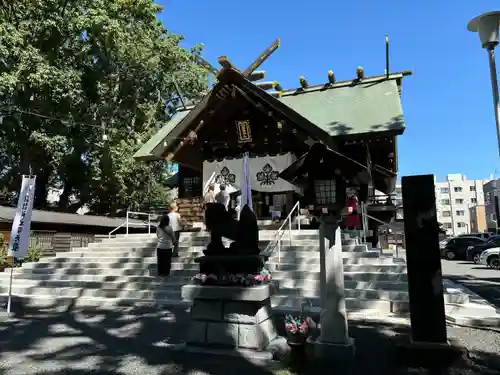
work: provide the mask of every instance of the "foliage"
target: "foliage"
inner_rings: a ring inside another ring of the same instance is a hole
[[[0,267],[3,267],[8,265],[8,260],[7,255],[8,257],[7,246],[8,246],[4,236],[3,233],[0,233]]]
[[[119,208],[142,206],[152,195],[161,197],[166,194],[164,162],[137,163],[131,157],[144,141],[167,122],[178,102],[173,76],[186,99],[196,98],[208,85],[207,75],[195,62],[195,57],[201,53],[201,45],[187,51],[179,46],[183,36],[168,33],[156,16],[162,10],[150,0],[78,0],[70,1],[48,0],[19,0],[15,2],[0,1],[0,133],[0,201],[14,203],[20,184],[20,176],[31,171],[37,176],[35,208],[47,208],[46,196],[50,190],[61,191],[58,210],[74,212],[83,204],[98,214],[115,214]],[[79,203],[72,206],[72,196]]]
[[[37,245],[33,245],[29,246],[28,250],[24,259],[24,262],[38,262],[43,255],[43,249],[40,245],[36,244]]]

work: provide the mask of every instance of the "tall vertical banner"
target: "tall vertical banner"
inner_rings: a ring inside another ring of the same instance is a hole
[[[16,214],[13,221],[9,245],[8,252],[9,259],[22,260],[25,258],[29,244],[29,238],[31,221],[35,190],[36,176],[25,176],[23,178],[17,206]]]
[[[249,160],[248,153],[245,153],[243,157],[243,165],[242,169],[243,171],[243,175],[241,187],[241,196],[240,211],[247,204],[253,212],[252,194],[252,190],[250,177],[249,172]]]

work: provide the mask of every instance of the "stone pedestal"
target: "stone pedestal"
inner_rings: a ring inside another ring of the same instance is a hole
[[[270,285],[263,285],[251,287],[215,286],[187,285],[182,287],[182,298],[193,301],[190,314],[191,320],[186,340],[187,350],[200,348],[215,349],[214,354],[232,354],[227,350],[235,352],[243,351],[258,352],[265,351],[271,341],[278,337],[272,314],[270,300],[271,293]]]
[[[320,266],[321,288],[321,308],[320,325],[321,331],[318,339],[314,341],[308,341],[314,348],[313,352],[315,357],[325,360],[350,360],[354,358],[355,351],[354,340],[348,336],[348,325],[345,300],[344,279],[341,236],[339,227],[323,221],[320,227]]]

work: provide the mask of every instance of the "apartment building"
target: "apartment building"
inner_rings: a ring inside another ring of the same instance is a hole
[[[480,210],[471,210],[471,208],[485,205],[483,186],[489,180],[467,180],[466,176],[461,174],[449,174],[444,182],[435,182],[436,205],[438,216],[438,222],[442,223],[448,234],[456,235],[470,233],[476,230],[476,228],[486,228],[486,223],[481,222],[485,220],[485,214],[481,214]]]
[[[498,218],[500,215],[499,198],[500,194],[498,188],[500,188],[500,179],[494,179],[484,184],[483,188],[485,199],[485,214],[487,230],[491,232],[497,232],[498,226]]]
[[[466,176],[461,174],[448,174],[445,181],[439,182],[435,181],[435,189],[437,216],[438,222],[442,224],[442,228],[450,235],[455,235],[478,232],[491,231],[491,227],[495,223],[487,223],[488,217],[496,218],[495,215],[500,216],[498,199],[500,195],[500,178],[498,181],[499,193],[496,192],[496,187],[489,189],[497,194],[496,209],[493,197],[489,206],[485,204],[485,191],[483,191],[483,184],[485,188],[491,184],[488,180],[467,180]],[[396,213],[396,220],[403,220],[403,209],[402,190],[401,185],[397,184],[392,196],[393,202],[399,207]],[[384,194],[375,190],[375,196],[381,196]]]
[[[478,206],[473,206],[469,208],[470,222],[470,233],[476,233],[487,232],[488,230],[485,212],[485,205],[476,205]]]

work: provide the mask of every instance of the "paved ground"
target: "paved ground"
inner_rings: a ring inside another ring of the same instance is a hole
[[[471,262],[461,261],[454,261],[442,260],[442,267],[443,277],[446,278],[451,279],[462,284],[488,301],[500,309],[500,271],[491,269],[481,265],[476,265]]]
[[[87,374],[120,375],[223,375],[233,374],[244,375],[282,375],[291,373],[278,369],[281,365],[261,368],[241,358],[213,357],[174,352],[165,348],[164,342],[177,343],[181,341],[187,326],[187,313],[181,309],[127,308],[108,310],[75,310],[59,313],[23,310],[17,307],[18,320],[0,323],[0,375],[64,374],[79,375]],[[396,364],[397,355],[395,345],[408,340],[408,327],[404,325],[377,324],[357,322],[351,324],[350,333],[356,340],[356,359],[350,367],[332,368],[312,368],[313,364],[306,365],[307,371],[296,371],[305,374],[329,374],[333,373],[358,375],[423,374],[429,374],[424,370]],[[500,333],[496,330],[449,326],[449,337],[470,349],[469,355],[444,373],[451,375],[479,375],[498,374],[500,370]],[[299,367],[304,368],[304,362],[299,361]]]

